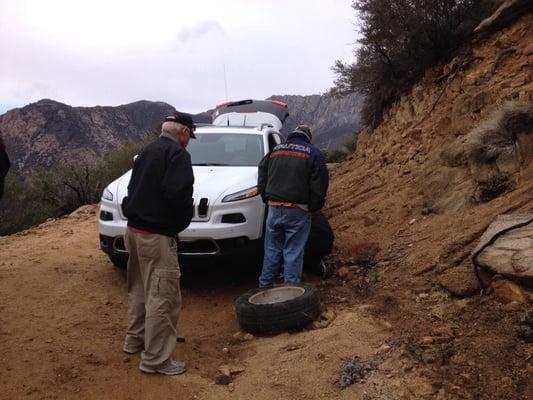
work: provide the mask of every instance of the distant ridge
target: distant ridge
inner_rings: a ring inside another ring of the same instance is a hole
[[[168,103],[143,100],[118,106],[73,107],[51,99],[43,99],[20,108],[13,109],[0,116],[0,131],[4,137],[14,170],[23,175],[28,175],[37,167],[51,168],[61,162],[86,158],[94,161],[127,141],[142,141],[146,135],[156,130],[164,117],[176,110]],[[282,132],[286,134],[292,131],[297,124],[308,123],[313,129],[315,143],[322,147],[336,148],[342,145],[348,135],[359,130],[359,112],[360,96],[354,95],[339,99],[321,95],[303,96],[272,96],[271,99],[278,99],[287,103],[291,114]],[[193,116],[196,123],[211,123],[210,110]]]

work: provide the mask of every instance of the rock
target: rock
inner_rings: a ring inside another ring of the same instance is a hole
[[[431,385],[430,383],[426,382],[421,382],[409,387],[409,389],[412,393],[418,397],[426,397],[434,395],[438,390]]]
[[[411,225],[413,225],[416,221],[416,219],[414,218],[410,220],[408,224]]]
[[[182,336],[177,336],[176,339],[177,342],[182,342],[180,343],[186,342],[186,338]]]
[[[219,372],[215,375],[215,384],[220,385],[229,385],[232,381],[232,379],[230,375],[225,375]]]
[[[243,341],[250,341],[255,339],[255,336],[249,333],[246,333],[243,337]]]
[[[502,308],[503,310],[508,311],[519,311],[521,308],[521,304],[515,301],[512,301],[508,303],[503,305]]]
[[[253,340],[255,338],[252,334],[240,332],[236,332],[233,336],[233,338],[232,342],[235,343],[241,343],[247,341]]]
[[[388,344],[384,344],[377,349],[376,354],[379,355],[389,352],[391,350],[391,346],[387,345]]]
[[[333,310],[327,309],[322,313],[321,318],[325,320],[332,321],[336,316],[335,312]]]
[[[311,329],[323,329],[329,326],[330,322],[331,321],[325,320],[317,320],[313,322],[311,326]]]
[[[235,390],[235,386],[234,382],[232,382],[228,384],[228,389],[231,393],[232,392]]]
[[[122,363],[129,363],[131,361],[130,357],[126,356],[125,356],[122,361],[124,362]]]
[[[431,337],[425,336],[427,337],[422,337],[420,341],[421,344],[426,345],[433,344],[433,338]]]
[[[525,324],[533,328],[533,309],[530,309],[530,310],[526,312],[524,316],[521,320],[521,324]]]
[[[518,285],[512,282],[501,279],[492,281],[491,285],[494,290],[495,296],[504,304],[515,302],[521,304],[527,303],[527,297],[523,289]]]
[[[237,364],[231,364],[227,366],[231,376],[234,376],[239,374],[245,371],[245,367],[243,365]]]
[[[280,350],[283,350],[288,352],[298,350],[304,347],[304,345],[299,343],[291,343],[293,344],[289,344],[280,348]]]
[[[245,371],[245,367],[243,365],[237,364],[223,364],[225,365],[221,365],[218,369],[218,371],[220,374],[232,377],[241,373]]]
[[[231,373],[228,365],[222,365],[218,368],[218,372],[222,374],[227,376],[231,376]]]
[[[229,348],[225,347],[222,349],[223,354],[224,353],[227,354],[229,353]]]
[[[53,343],[53,339],[49,338],[48,340],[47,338],[45,342],[51,344],[49,343]]]
[[[470,297],[480,290],[479,283],[470,269],[457,267],[446,271],[440,276],[435,279],[435,283],[437,284],[454,296],[461,298]]]
[[[517,330],[518,336],[528,343],[533,343],[533,328],[525,324],[520,324]]]
[[[440,344],[452,342],[454,340],[454,336],[426,336],[421,338],[420,343],[423,344],[427,345],[432,344]]]
[[[365,216],[363,219],[363,225],[366,227],[368,227],[376,224],[377,223],[377,219],[375,216],[369,215],[365,215]]]
[[[349,268],[345,266],[346,267],[342,267],[337,270],[337,276],[343,280],[345,280],[347,281],[353,278],[355,276],[354,275],[353,271]]]
[[[533,55],[533,44],[531,44],[527,46],[526,47],[523,51],[523,55],[527,56],[532,55]]]

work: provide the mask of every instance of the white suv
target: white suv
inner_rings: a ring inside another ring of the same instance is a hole
[[[195,180],[193,197],[194,201],[194,216],[188,228],[179,234],[178,253],[183,256],[210,256],[227,255],[261,249],[265,214],[265,207],[258,193],[257,187],[258,163],[275,146],[284,140],[279,131],[288,114],[287,105],[278,101],[267,101],[245,100],[238,102],[231,102],[218,105],[213,114],[213,125],[198,127],[195,132],[197,139],[190,140],[187,150],[191,155]],[[127,195],[127,188],[131,175],[131,170],[106,186],[100,203],[99,228],[101,249],[107,254],[115,265],[124,267],[127,260],[127,252],[124,245],[124,235],[127,228],[127,221],[121,210],[122,199]]]

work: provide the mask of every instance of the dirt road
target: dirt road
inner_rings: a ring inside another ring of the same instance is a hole
[[[533,348],[517,340],[512,330],[515,316],[506,317],[490,298],[450,299],[442,291],[386,277],[392,265],[380,267],[383,277],[355,276],[350,281],[338,276],[323,282],[310,277],[319,286],[327,318],[321,329],[245,340],[239,330],[233,310],[234,299],[256,283],[254,271],[222,265],[197,266],[183,270],[183,310],[178,329],[187,340],[177,345],[176,357],[187,362],[189,369],[185,375],[174,377],[144,375],[138,369],[139,356],[126,356],[121,350],[125,330],[127,297],[124,277],[98,249],[97,220],[94,208],[90,212],[80,213],[47,223],[18,234],[0,240],[0,399],[257,399],[457,399],[525,399],[531,388],[527,364]],[[228,386],[214,383],[218,368],[225,364],[245,368]],[[360,366],[368,372],[361,382],[340,390],[340,378],[357,374]],[[355,369],[342,368],[343,361],[353,356],[359,357]]]
[[[255,284],[255,273],[219,265],[184,270],[183,285],[183,311],[178,329],[187,341],[178,344],[177,357],[188,362],[189,370],[184,376],[166,378],[141,374],[138,369],[138,356],[127,357],[121,350],[126,320],[127,297],[124,277],[98,249],[97,221],[95,213],[83,213],[47,223],[20,234],[0,239],[0,374],[1,398],[65,399],[69,398],[164,399],[285,398],[330,398],[340,396],[335,382],[341,357],[355,353],[362,356],[372,354],[387,336],[386,328],[367,316],[341,312],[331,328],[245,341],[236,340],[234,336],[239,330],[233,310],[233,303],[236,297]],[[213,384],[218,366],[228,364],[241,364],[246,368],[230,387]],[[350,398],[355,392],[348,390],[343,397]]]

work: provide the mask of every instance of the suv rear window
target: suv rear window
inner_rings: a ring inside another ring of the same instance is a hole
[[[193,165],[200,166],[257,166],[264,155],[263,139],[263,135],[220,133],[221,134],[209,133],[203,133],[196,132],[197,139],[190,140],[187,150],[190,153]]]

